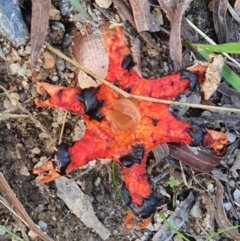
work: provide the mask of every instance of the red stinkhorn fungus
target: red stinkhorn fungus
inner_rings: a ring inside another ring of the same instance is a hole
[[[97,158],[110,158],[121,165],[124,179],[123,194],[126,203],[136,215],[146,218],[165,202],[153,196],[146,172],[147,155],[157,145],[170,142],[176,142],[194,145],[205,144],[213,148],[218,152],[227,142],[226,135],[212,136],[214,132],[208,132],[205,128],[178,120],[170,114],[168,105],[137,100],[133,102],[125,99],[108,87],[104,85],[94,88],[81,89],[77,87],[63,87],[51,85],[47,83],[40,83],[37,88],[38,93],[43,95],[43,89],[50,95],[49,99],[42,102],[35,98],[36,105],[40,107],[60,107],[81,115],[87,125],[87,130],[83,138],[70,147],[64,144],[58,145],[54,160],[34,169],[34,173],[39,174],[48,170],[48,175],[39,175],[38,180],[42,183],[50,182],[60,176],[86,164],[90,161]],[[147,80],[139,76],[132,68],[134,64],[129,51],[126,45],[123,30],[120,26],[106,32],[104,40],[109,58],[109,70],[106,79],[132,94],[158,98],[171,99],[176,97],[188,88],[192,90],[199,84],[198,75],[185,70],[154,80]]]

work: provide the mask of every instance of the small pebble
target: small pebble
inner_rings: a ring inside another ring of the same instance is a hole
[[[43,231],[46,231],[47,229],[47,225],[48,227],[47,223],[41,220],[38,222],[38,223],[39,228]]]
[[[20,171],[19,169],[19,174],[21,174],[23,176],[30,176],[30,174],[27,167],[25,166],[21,166]]]
[[[14,63],[10,64],[9,68],[10,72],[12,75],[16,75],[17,74],[20,67],[20,64],[18,63]]]
[[[37,147],[34,148],[30,151],[34,154],[40,154],[41,153],[41,149]]]
[[[99,186],[101,182],[101,178],[99,177],[97,177],[96,182],[95,180],[94,184],[97,188]]]
[[[6,232],[2,229],[0,229],[0,236],[6,235],[5,234]]]
[[[109,8],[112,3],[112,0],[95,0],[95,3],[101,8],[105,9]]]
[[[42,212],[44,209],[44,205],[43,204],[39,204],[36,209],[37,212]]]
[[[3,105],[6,110],[7,110],[13,106],[10,101],[11,100],[6,99],[3,101]]]
[[[214,191],[214,186],[211,182],[209,185],[208,183],[207,190],[211,193],[215,192]]]
[[[59,126],[60,125],[56,122],[54,122],[51,124],[53,128],[58,128]]]
[[[34,240],[39,236],[31,230],[28,232],[28,234],[32,241],[33,240]]]
[[[44,52],[43,55],[44,61],[44,65],[45,69],[50,69],[54,67],[55,65],[55,59],[53,55],[48,52]]]
[[[238,189],[236,189],[233,194],[234,198],[235,199],[236,199],[240,198],[240,190]]]
[[[23,67],[24,68],[19,68],[18,73],[18,75],[23,77],[26,76],[27,72],[25,68]]]
[[[22,83],[23,88],[27,90],[29,89],[29,85],[27,81],[23,80]]]
[[[19,99],[19,94],[14,92],[13,92],[10,94],[11,98],[10,100],[12,105],[15,106],[16,106],[20,98]]]
[[[65,68],[65,63],[63,59],[59,58],[57,58],[56,61],[56,68],[61,71],[63,71]]]
[[[196,218],[200,218],[202,216],[202,212],[200,207],[200,203],[201,202],[197,201],[190,211],[191,216]]]
[[[235,188],[236,184],[234,180],[230,180],[229,183],[228,183],[231,188]]]
[[[160,54],[159,53],[157,50],[150,48],[152,49],[148,49],[148,51],[147,51],[149,56],[152,57],[154,57]]]
[[[59,79],[59,77],[55,75],[49,78],[54,82],[57,82]]]
[[[232,204],[229,202],[223,204],[225,209],[227,212],[231,210]]]
[[[60,12],[60,11],[56,9],[52,4],[49,12],[49,16],[50,20],[60,20],[61,17]]]
[[[118,235],[118,233],[119,233],[117,229],[114,229],[112,233],[114,236]]]
[[[49,137],[49,135],[47,133],[43,132],[39,134],[39,138],[42,139],[48,139]]]
[[[228,140],[231,144],[232,143],[236,140],[236,135],[232,133],[227,132],[226,134],[228,138]]]

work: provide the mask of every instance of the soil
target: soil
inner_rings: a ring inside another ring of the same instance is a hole
[[[31,170],[40,160],[50,158],[53,152],[53,144],[29,118],[9,118],[0,121],[0,170],[23,206],[34,222],[40,226],[51,237],[55,240],[97,241],[101,240],[97,233],[87,227],[69,210],[65,204],[56,194],[56,187],[54,182],[47,185],[39,185],[36,181],[36,177]],[[138,240],[144,241],[151,240],[154,233],[154,226],[141,230],[137,228],[127,229],[124,224],[124,219],[127,213],[127,209],[118,195],[111,179],[108,169],[112,167],[110,163],[103,165],[98,165],[77,180],[81,188],[91,201],[96,215],[103,225],[111,231],[111,237],[107,240]],[[48,131],[56,145],[61,129],[61,125],[54,125],[61,113],[57,110],[49,109],[38,109],[33,103],[33,99],[36,95],[36,83],[31,82],[31,78],[26,78],[11,73],[10,64],[14,63],[29,66],[29,53],[14,61],[13,46],[5,39],[0,37],[0,47],[6,52],[7,60],[0,63],[0,84],[9,90],[13,89],[19,94],[21,103]],[[147,54],[148,48],[145,42],[141,38],[141,52],[143,73],[144,77],[152,78],[170,73],[173,68],[167,49],[167,42],[159,38],[155,38],[161,46],[166,46],[166,51],[160,56],[152,57]],[[42,56],[39,65],[39,74],[42,80],[61,85],[76,85],[74,68],[65,63],[65,69],[61,70],[56,67],[50,70],[44,69]],[[69,47],[66,43],[66,35],[70,35],[69,31],[53,30],[54,21],[50,21],[47,41],[54,46],[59,47],[64,53],[69,53]],[[63,138],[64,142],[72,142],[76,128],[81,122],[81,117],[68,113],[68,121],[64,129]],[[6,226],[21,237],[21,233],[13,216],[4,206],[0,204],[0,224]],[[161,175],[161,169],[172,168],[165,162],[152,172],[151,180]],[[6,109],[7,97],[0,97],[0,113],[13,106],[9,105]],[[163,179],[154,186],[155,192],[159,192],[160,186],[164,184],[167,189],[168,173]],[[75,29],[75,22],[70,22],[66,16],[57,21]],[[200,18],[199,11],[195,12],[196,0],[191,7],[191,14]],[[201,10],[203,20],[209,14],[206,10],[207,2]],[[76,178],[83,170],[76,170],[67,177]],[[121,173],[117,166],[117,182],[121,184]],[[184,52],[186,63],[189,63],[189,53]],[[0,237],[0,241],[7,240],[6,235]],[[19,109],[11,113],[23,114]],[[212,26],[202,26],[210,31]],[[41,222],[47,224],[45,228],[41,226]],[[23,48],[25,52],[29,42]],[[59,76],[55,82],[53,76]],[[168,190],[171,196],[173,190]],[[53,1],[57,9],[56,1]],[[205,21],[199,24],[205,25]],[[151,155],[150,161],[154,160]]]

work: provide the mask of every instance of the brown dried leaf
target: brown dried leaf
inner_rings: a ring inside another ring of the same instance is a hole
[[[197,32],[193,30],[193,28],[187,23],[189,22],[187,22],[185,17],[183,17],[182,20],[181,31],[181,35],[183,39],[189,42],[196,43],[200,42],[199,41]]]
[[[213,20],[215,29],[218,39],[220,43],[226,43],[227,39],[227,31],[226,20],[226,16],[228,0],[213,0]]]
[[[163,145],[159,145],[152,150],[153,154],[155,158],[155,163],[152,163],[154,164],[148,166],[147,171],[147,173],[151,174],[152,169],[157,165],[159,165],[159,164],[163,159],[169,155],[169,148],[167,144],[161,144]]]
[[[136,26],[138,32],[147,31],[156,32],[154,31],[159,31],[159,24],[157,20],[150,12],[150,5],[148,0],[130,0],[130,2],[132,9]]]
[[[49,18],[49,13],[51,4],[51,0],[36,0],[32,1],[32,9],[31,30],[31,56],[32,72],[34,76],[34,74],[35,68],[37,64],[42,46],[44,42],[47,31],[48,24]]]
[[[131,11],[128,7],[124,2],[125,1],[119,0],[113,0],[113,2],[118,10],[119,14],[123,16],[130,22],[132,26],[136,29],[136,25],[133,18]],[[159,51],[161,50],[156,46],[156,45],[147,32],[139,32],[140,36],[144,39],[149,46]]]
[[[180,34],[182,18],[183,14],[192,0],[158,0],[159,3],[161,7],[166,13],[168,18],[171,23],[172,28],[171,29],[170,37],[169,41],[170,53],[171,58],[173,62],[175,71],[179,70],[179,69],[183,68],[182,59],[182,46]]]
[[[103,38],[104,33],[108,27],[108,25],[104,25],[98,29],[98,33],[92,34],[94,33],[88,33],[84,36],[78,33],[74,35],[72,47],[72,54],[75,60],[79,63],[103,78],[105,78],[107,74],[109,61],[106,51]],[[97,87],[100,83],[94,80],[82,71],[77,70],[78,82],[80,87],[83,88],[93,87]]]
[[[208,173],[212,171],[216,165],[217,166],[219,164],[222,158],[217,156],[215,156],[213,152],[208,150],[199,150],[195,148],[190,147],[184,144],[168,144],[169,149],[170,151],[170,155],[174,158],[186,164],[195,169],[199,170],[199,171]]]
[[[205,100],[208,100],[214,92],[215,92],[219,85],[221,80],[221,74],[224,63],[224,60],[222,55],[212,55],[210,56],[211,60],[206,71],[205,78],[204,82],[202,86],[202,91],[204,92],[204,96]]]
[[[224,229],[232,227],[232,224],[228,221],[223,204],[223,195],[224,189],[221,183],[221,182],[214,178],[216,182],[217,190],[216,189],[215,207],[215,215],[216,221],[220,229]],[[232,240],[240,240],[240,234],[235,230],[233,229],[223,233],[224,236]]]

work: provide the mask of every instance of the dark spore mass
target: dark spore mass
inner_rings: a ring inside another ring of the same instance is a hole
[[[100,114],[99,109],[104,105],[104,101],[100,100],[97,100],[96,95],[98,91],[98,88],[97,88],[92,87],[88,88],[81,90],[81,93],[77,95],[78,100],[82,102],[83,103],[85,108],[85,113],[92,119],[96,119],[94,120],[100,121],[105,118],[104,117],[104,116]]]
[[[59,174],[61,175],[65,175],[66,173],[66,169],[70,162],[70,159],[69,154],[67,150],[68,149],[68,145],[63,143],[56,147],[57,149],[55,153],[56,161],[54,162],[54,166],[57,171],[58,169]]]
[[[140,164],[142,159],[143,159],[144,153],[144,145],[142,144],[138,144],[132,147],[132,152],[128,154],[123,156],[119,159],[123,166],[127,167],[128,168],[132,166],[132,165],[136,163]]]
[[[131,55],[128,55],[124,57],[122,63],[122,68],[130,70],[128,69],[130,69],[135,66],[135,64]]]

